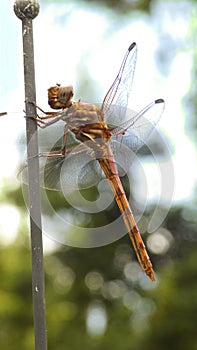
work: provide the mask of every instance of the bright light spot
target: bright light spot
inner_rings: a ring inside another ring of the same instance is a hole
[[[7,245],[13,242],[17,236],[18,228],[20,220],[20,214],[16,207],[8,204],[2,204],[0,207],[0,228],[1,232],[0,239],[1,244]]]
[[[139,287],[140,285],[141,289],[146,290],[148,291],[153,289],[157,287],[159,280],[159,279],[155,271],[154,272],[155,276],[155,280],[154,282],[149,279],[151,278],[147,278],[149,277],[144,273],[143,273],[142,277],[139,282]]]
[[[102,293],[105,298],[108,299],[116,299],[122,297],[127,290],[127,288],[124,282],[120,280],[114,280],[105,283],[102,289]]]
[[[134,262],[130,262],[126,264],[124,268],[124,274],[127,280],[132,282],[136,282],[139,281],[142,275],[142,271],[138,263]]]
[[[130,262],[131,258],[131,251],[129,246],[125,244],[122,244],[118,246],[115,251],[114,264],[118,270],[122,270],[127,262]]]
[[[141,201],[147,200],[151,201],[155,201],[157,199],[161,192],[161,182],[160,184],[161,179],[158,167],[156,163],[150,163],[146,162],[148,163],[143,163],[143,167],[137,169],[139,174],[138,181],[139,184],[140,182],[140,185],[135,195],[138,200],[141,199]]]
[[[143,315],[143,317],[146,317],[153,313],[155,310],[155,304],[153,300],[148,298],[140,298],[136,304],[134,308],[134,311],[139,315]]]
[[[173,158],[173,160],[175,171],[175,188],[174,199],[177,201],[181,201],[184,199],[193,197],[193,192],[196,185],[196,173],[195,169],[197,169],[196,152],[194,147],[190,141],[183,137],[180,141],[179,146],[177,143],[177,150],[176,154]]]
[[[99,272],[96,271],[92,271],[88,273],[85,278],[85,282],[87,286],[90,290],[95,291],[99,290],[102,286],[104,282],[103,277]]]
[[[136,200],[141,208],[154,203],[157,202],[159,206],[163,206],[168,210],[171,206],[173,200],[175,184],[174,168],[174,164],[170,158],[164,160],[162,159],[158,159],[156,158],[152,161],[144,161],[140,159],[136,163],[132,169],[136,176],[134,180],[136,184],[133,191]]]
[[[161,227],[154,233],[149,236],[147,240],[147,245],[150,250],[151,251],[155,254],[165,254],[169,249],[173,241],[173,237],[170,232],[166,229]]]
[[[194,146],[185,133],[185,114],[181,103],[183,96],[185,96],[189,90],[190,85],[192,62],[192,52],[181,52],[175,56],[174,60],[171,66],[170,74],[167,78],[166,82],[162,82],[167,85],[164,88],[166,95],[162,97],[166,100],[166,104],[164,114],[160,121],[160,125],[165,131],[170,138],[174,148],[174,152],[172,158],[175,174],[175,186],[173,199],[176,201],[181,201],[192,196],[194,187],[196,183],[196,173],[195,169],[197,168],[196,151]],[[177,85],[177,81],[181,81],[178,87]],[[187,70],[182,69],[182,67],[187,67]],[[168,86],[170,81],[170,87]]]
[[[56,251],[58,251],[60,248],[60,243],[59,243],[55,241],[50,238],[45,234],[44,236],[43,234],[43,247],[44,255],[50,255]]]
[[[64,265],[64,267],[57,271],[54,282],[56,290],[60,293],[64,294],[64,293],[69,291],[71,288],[74,282],[75,278],[75,274],[73,270],[69,267],[67,266],[65,267]]]
[[[87,331],[91,336],[102,336],[104,333],[106,329],[107,325],[107,315],[105,309],[102,305],[97,304],[93,304],[89,306],[87,313],[86,323]]]
[[[140,298],[137,302],[134,307],[133,313],[130,320],[131,320],[131,323],[132,327],[136,332],[140,333],[142,332],[149,327],[148,318],[155,310],[156,308],[155,304],[151,299],[145,298]]]
[[[130,291],[126,293],[125,294],[123,297],[123,303],[126,308],[132,311],[135,309],[136,305],[139,301],[141,298],[139,294],[137,292],[133,291]]]
[[[47,273],[51,276],[53,281],[54,281],[54,286],[58,293],[63,294],[67,293],[71,288],[75,280],[76,276],[74,271],[69,266],[63,265],[59,259],[54,256],[50,256],[46,258],[46,262],[45,266]]]

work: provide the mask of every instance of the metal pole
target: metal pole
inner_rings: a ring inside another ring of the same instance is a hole
[[[36,102],[35,82],[34,61],[33,37],[32,20],[39,14],[39,5],[37,1],[31,0],[20,0],[14,2],[14,11],[17,17],[22,20],[23,51],[24,63],[25,100],[26,110],[26,126],[27,146],[28,168],[29,192],[30,227],[31,233],[32,270],[32,288],[33,296],[34,318],[35,350],[47,350],[46,325],[45,307],[44,286],[43,250],[41,222],[40,193],[39,172],[39,158],[35,156],[38,155],[38,147],[37,126],[33,118],[36,114],[36,110],[35,105],[29,102]]]

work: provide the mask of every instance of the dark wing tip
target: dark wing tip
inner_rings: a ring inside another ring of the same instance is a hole
[[[128,51],[131,51],[136,45],[136,43],[134,42],[129,46]]]
[[[155,99],[155,104],[160,103],[164,103],[164,100],[162,99],[157,99],[156,101]]]

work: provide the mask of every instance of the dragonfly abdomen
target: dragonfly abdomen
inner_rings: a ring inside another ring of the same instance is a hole
[[[116,164],[112,153],[109,147],[108,149],[109,153],[108,152],[108,157],[98,159],[101,167],[106,177],[109,181],[110,185],[115,197],[116,202],[122,214],[124,222],[129,234],[132,243],[137,256],[139,262],[142,268],[149,277],[153,282],[155,280],[154,273],[151,262],[142,239],[136,223],[131,209],[117,172]]]

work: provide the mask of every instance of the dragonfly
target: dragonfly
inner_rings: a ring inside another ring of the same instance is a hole
[[[74,94],[72,86],[62,86],[58,84],[48,89],[48,102],[51,108],[59,111],[52,112],[44,112],[40,107],[36,106],[43,114],[38,115],[34,118],[38,126],[43,129],[61,120],[65,122],[61,148],[57,150],[52,150],[40,153],[40,157],[44,157],[61,162],[67,159],[70,155],[73,162],[77,163],[77,153],[81,157],[85,154],[89,153],[100,168],[108,181],[121,214],[140,265],[142,269],[153,282],[155,278],[153,267],[140,233],[118,173],[118,167],[114,156],[115,150],[114,144],[126,144],[130,149],[135,151],[140,148],[157,124],[162,114],[164,107],[164,99],[158,99],[149,104],[138,113],[134,113],[131,118],[126,117],[129,95],[131,90],[136,63],[137,53],[137,47],[136,43],[132,43],[127,50],[117,75],[106,94],[100,108],[95,104],[87,103],[80,101],[73,102],[72,98]],[[54,168],[49,165],[47,169],[50,178],[55,178],[54,173]],[[70,135],[74,136],[75,143],[71,147],[69,144]],[[88,168],[85,175],[89,176],[92,168]]]

